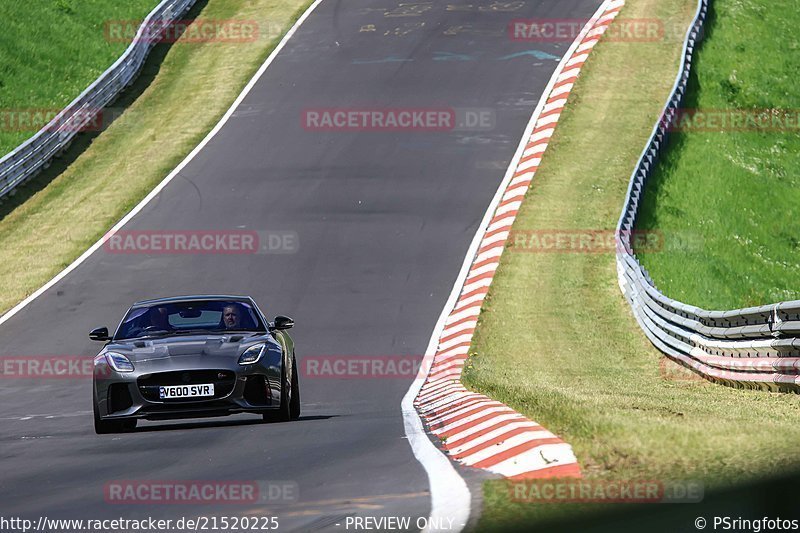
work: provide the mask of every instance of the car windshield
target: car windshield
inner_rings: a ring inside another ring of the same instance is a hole
[[[241,301],[209,300],[162,303],[156,303],[151,306],[138,306],[130,309],[123,320],[114,336],[114,340],[171,335],[189,334],[222,333],[238,331],[266,331],[258,314],[251,304]]]

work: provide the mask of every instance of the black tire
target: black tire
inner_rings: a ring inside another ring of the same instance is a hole
[[[137,424],[137,420],[133,419],[105,421],[100,418],[99,413],[96,402],[93,406],[94,422],[95,434],[109,434],[130,431],[136,428]]]
[[[298,367],[294,356],[293,354],[292,363],[292,371],[291,390],[292,392],[290,400],[290,420],[296,420],[300,417],[301,411],[301,402]]]
[[[286,365],[282,368],[281,383],[280,406],[278,410],[263,413],[263,420],[266,422],[285,422],[299,418],[300,414],[300,406],[299,387],[297,374],[296,361],[293,355],[292,362],[292,369],[291,386],[286,376]]]

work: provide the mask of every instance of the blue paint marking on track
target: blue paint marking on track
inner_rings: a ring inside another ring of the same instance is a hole
[[[528,50],[524,51],[511,54],[497,58],[497,60],[508,60],[523,57],[531,56],[537,59],[545,59],[559,61],[560,59],[559,57],[539,50]]]
[[[475,59],[473,55],[456,53],[450,52],[438,51],[434,53],[433,61],[470,61]]]

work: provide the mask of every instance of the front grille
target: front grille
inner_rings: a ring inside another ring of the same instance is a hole
[[[188,370],[184,371],[177,371],[156,373],[138,378],[137,383],[141,394],[147,401],[169,403],[186,403],[207,401],[216,399],[230,395],[235,385],[236,379],[235,372],[228,370]],[[199,398],[181,398],[159,399],[159,386],[186,385],[195,384],[214,384],[214,396]]]

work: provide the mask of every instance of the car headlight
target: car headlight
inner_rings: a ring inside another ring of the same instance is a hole
[[[261,344],[257,344],[250,347],[245,350],[240,357],[238,363],[241,365],[246,365],[255,363],[259,361],[262,356],[266,351],[266,344],[262,343]]]
[[[115,371],[120,372],[130,372],[134,371],[134,367],[130,360],[124,355],[118,353],[112,352],[107,352],[105,356],[108,363]]]

